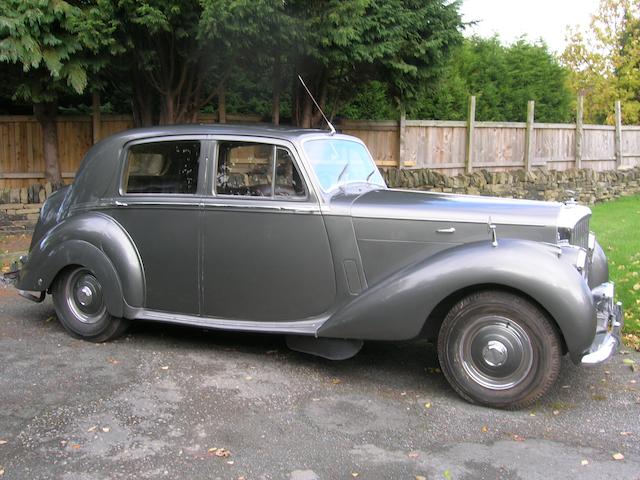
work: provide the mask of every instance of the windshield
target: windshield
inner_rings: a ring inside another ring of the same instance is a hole
[[[383,178],[367,150],[361,143],[343,139],[327,139],[308,140],[304,145],[304,149],[322,189],[327,192],[343,184],[355,182],[366,182],[382,186],[386,186]]]

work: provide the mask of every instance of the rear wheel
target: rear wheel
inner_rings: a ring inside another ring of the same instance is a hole
[[[517,295],[498,291],[485,291],[472,294],[464,298],[453,307],[443,322],[438,339],[438,356],[443,371],[450,384],[462,397],[471,402],[498,408],[522,408],[536,401],[550,388],[558,376],[562,352],[561,340],[556,328],[545,313],[532,303]]]
[[[72,267],[59,274],[52,287],[53,302],[58,318],[67,331],[76,337],[95,342],[102,342],[113,339],[123,334],[128,326],[128,322],[124,319],[113,317],[108,313],[103,293],[103,288],[97,277],[88,269],[84,267]]]

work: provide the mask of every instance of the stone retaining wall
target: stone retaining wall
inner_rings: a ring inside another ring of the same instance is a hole
[[[620,196],[640,193],[640,166],[632,169],[598,172],[588,169],[556,171],[535,170],[531,171],[519,170],[503,172],[493,172],[483,169],[470,174],[459,175],[451,177],[429,169],[402,170],[396,169],[384,169],[383,174],[390,187],[414,189],[444,192],[532,199],[537,200],[564,200],[572,197],[582,204],[591,204],[612,199]]]
[[[483,169],[473,173],[451,177],[429,169],[400,170],[395,168],[382,170],[389,187],[456,193],[461,193],[541,200],[563,200],[573,197],[580,203],[587,204],[609,200],[620,196],[640,193],[640,166],[632,169],[597,172],[589,169],[558,171],[535,170],[531,171],[519,170],[503,172],[492,172]],[[23,220],[27,225],[35,223],[43,202],[52,192],[51,183],[41,184],[37,183],[25,188],[0,190],[0,213],[13,220]]]

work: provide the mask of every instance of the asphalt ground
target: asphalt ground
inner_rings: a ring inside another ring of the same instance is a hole
[[[452,391],[439,370],[434,346],[422,341],[403,343],[368,343],[355,358],[338,363],[287,350],[282,336],[227,333],[138,322],[123,339],[98,345],[71,338],[58,323],[50,300],[38,305],[18,297],[13,288],[0,288],[0,473],[0,479],[36,479],[93,480],[129,478],[250,479],[536,479],[572,478],[589,479],[640,479],[640,374],[628,364],[640,364],[640,353],[618,354],[609,364],[583,369],[565,359],[560,379],[550,393],[533,408],[514,412],[488,409],[467,404]]]

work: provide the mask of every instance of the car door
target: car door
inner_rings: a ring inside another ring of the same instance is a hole
[[[323,313],[333,304],[336,292],[335,277],[327,233],[317,200],[304,178],[291,145],[284,142],[239,138],[217,139],[215,150],[217,154],[211,184],[211,196],[205,197],[203,204],[203,292],[202,309],[203,315],[220,318],[255,321],[292,321],[305,319]]]
[[[126,147],[120,193],[111,214],[128,232],[137,248],[144,269],[146,286],[145,309],[196,315],[200,313],[199,267],[200,206],[201,190],[204,181],[206,157],[210,144],[202,137],[171,137],[141,141]]]

